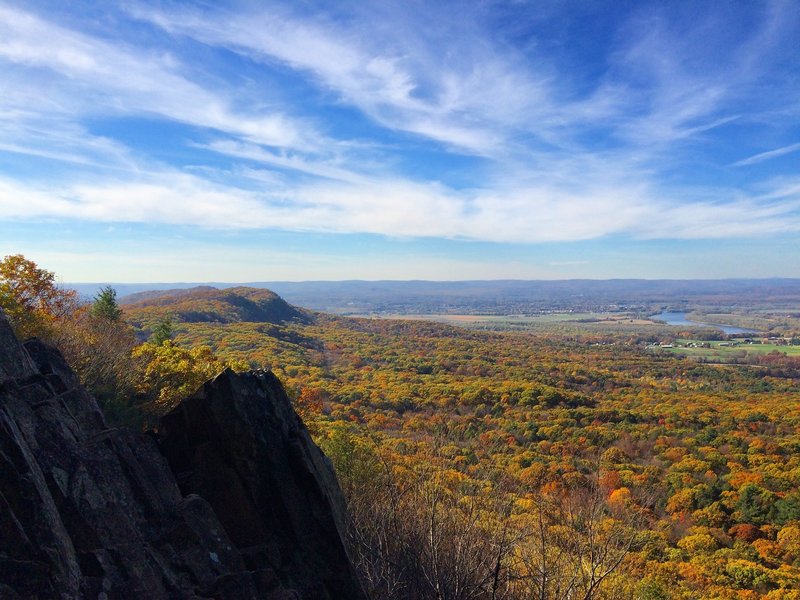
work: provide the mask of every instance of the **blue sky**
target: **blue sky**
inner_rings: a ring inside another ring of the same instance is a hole
[[[387,2],[0,2],[0,255],[22,252],[68,281],[230,281],[339,279],[644,278],[800,276],[800,5],[796,2],[586,2],[580,1]]]

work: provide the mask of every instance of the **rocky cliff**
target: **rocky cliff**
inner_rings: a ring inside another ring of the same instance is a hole
[[[291,408],[282,387],[272,374],[263,372],[240,375],[227,372],[205,386],[164,419],[158,436],[108,427],[94,399],[80,385],[59,354],[34,339],[21,346],[0,313],[0,598],[96,599],[355,599],[364,598],[342,544],[343,500],[332,469]]]

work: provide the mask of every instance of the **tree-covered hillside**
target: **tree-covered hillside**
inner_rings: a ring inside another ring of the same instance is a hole
[[[336,463],[356,519],[354,537],[362,552],[362,566],[380,598],[412,598],[407,589],[425,589],[426,573],[439,569],[442,587],[466,577],[474,585],[496,571],[508,598],[616,597],[621,598],[793,598],[800,585],[800,370],[796,361],[783,361],[781,368],[709,365],[650,352],[627,336],[576,336],[470,331],[432,322],[353,319],[318,314],[308,323],[223,322],[223,318],[191,323],[176,319],[176,344],[188,347],[207,343],[220,357],[272,368],[297,400],[298,407]],[[463,555],[462,563],[435,553],[458,543],[481,548],[481,556]],[[125,308],[132,322],[148,322],[156,316],[151,306]],[[387,510],[403,522],[377,520]],[[551,582],[573,580],[569,593]],[[444,539],[430,534],[431,518]],[[589,556],[597,543],[604,548],[602,555]]]
[[[133,303],[129,297],[126,306],[130,315],[140,315],[131,319],[133,324],[140,328],[152,328],[154,324],[168,316],[177,321],[191,323],[213,322],[220,323],[247,322],[272,323],[281,323],[294,320],[306,323],[309,318],[307,313],[290,305],[277,295],[269,290],[243,287],[221,289],[205,286],[188,290],[175,290],[170,293],[144,294]]]

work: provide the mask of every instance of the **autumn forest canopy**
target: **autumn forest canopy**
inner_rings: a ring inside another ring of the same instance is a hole
[[[271,290],[248,287],[204,287],[120,296],[112,286],[98,287],[90,297],[56,285],[55,274],[18,254],[0,261],[0,307],[21,337],[37,336],[59,348],[115,424],[144,428],[221,370],[270,369],[279,377],[313,436],[332,460],[348,502],[350,550],[365,588],[375,599],[682,598],[800,599],[800,323],[795,292],[786,282],[768,290],[757,283],[735,303],[731,291],[691,298],[640,293],[635,299],[581,298],[572,306],[529,305],[527,311],[454,311],[453,303],[404,301],[404,310],[371,311],[371,318],[313,311],[290,304]],[[678,308],[689,324],[676,327],[657,317]],[[748,333],[725,333],[713,324],[723,324]]]

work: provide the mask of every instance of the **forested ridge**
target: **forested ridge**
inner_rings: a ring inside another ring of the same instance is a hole
[[[800,598],[800,365],[792,358],[759,366],[710,365],[650,352],[633,335],[569,335],[470,331],[432,322],[355,319],[303,312],[279,316],[232,309],[257,292],[240,289],[221,296],[182,294],[178,311],[164,297],[124,306],[117,327],[129,336],[129,369],[138,374],[128,388],[106,394],[106,402],[122,420],[165,411],[187,387],[223,368],[269,367],[283,381],[304,420],[333,461],[349,503],[351,552],[373,598]],[[48,327],[79,327],[59,314]],[[109,317],[86,308],[78,322]]]

